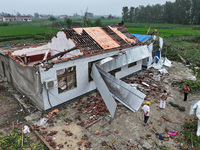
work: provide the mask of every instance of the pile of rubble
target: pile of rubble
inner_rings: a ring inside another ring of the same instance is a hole
[[[161,74],[153,72],[153,71],[148,70],[144,70],[130,77],[128,77],[122,80],[125,82],[136,88],[142,92],[146,95],[146,98],[144,99],[148,99],[150,102],[153,99],[160,100],[162,92],[165,88],[161,83],[164,82],[168,82],[169,78],[168,79],[169,74],[167,74],[164,76],[161,75]]]
[[[94,92],[76,100],[63,105],[58,108],[53,110],[46,114],[41,115],[31,122],[35,124],[34,128],[53,149],[70,149],[68,150],[76,149],[80,150],[83,149],[129,149],[127,150],[136,149],[160,149],[169,147],[176,149],[187,147],[186,146],[181,138],[182,133],[181,124],[186,120],[190,120],[187,103],[181,104],[181,105],[185,106],[185,112],[183,112],[176,107],[171,107],[168,100],[167,103],[167,108],[164,110],[158,110],[158,108],[161,96],[162,90],[166,89],[173,104],[178,103],[177,99],[174,100],[178,94],[179,83],[172,79],[169,74],[163,75],[156,71],[147,70],[143,70],[122,80],[146,94],[145,102],[147,100],[151,101],[151,114],[148,126],[144,127],[142,126],[143,114],[140,108],[137,114],[130,111],[126,107],[119,103],[116,111],[115,118],[110,121],[109,113],[102,98],[98,92]],[[173,114],[169,113],[175,111]],[[178,119],[177,116],[181,116]]]
[[[103,116],[108,116],[109,114],[104,102],[99,93],[93,93],[89,95],[79,99],[72,103],[66,104],[63,105],[63,106],[53,110],[47,114],[43,114],[34,121],[38,123],[33,126],[33,127],[35,131],[37,131],[48,143],[51,147],[55,149],[57,148],[61,149],[63,148],[74,149],[74,145],[71,144],[67,141],[62,141],[62,143],[57,143],[55,139],[57,138],[57,134],[61,133],[57,130],[53,130],[51,129],[57,126],[58,126],[63,123],[66,128],[72,124],[75,125],[79,126],[81,128],[87,129],[101,120]],[[85,134],[79,137],[69,129],[62,128],[62,135],[66,137],[72,137],[72,139],[77,140],[76,145],[79,149],[84,148],[90,148],[91,146],[91,142],[89,141],[89,137]],[[73,115],[65,111],[69,108],[75,109],[75,113]],[[100,133],[96,132],[95,134],[96,136]]]

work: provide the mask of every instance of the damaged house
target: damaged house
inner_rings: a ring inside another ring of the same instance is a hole
[[[84,28],[62,29],[45,45],[20,49],[11,51],[8,53],[1,52],[0,59],[1,57],[0,73],[3,76],[21,92],[25,95],[41,110],[46,110],[78,97],[91,91],[97,88],[102,96],[112,116],[114,115],[116,104],[113,97],[121,102],[133,111],[137,111],[141,105],[145,96],[143,93],[132,87],[124,83],[119,79],[134,73],[142,69],[142,62],[150,56],[148,46],[141,42],[124,27],[122,26],[109,26],[105,27],[90,27]],[[123,91],[123,95],[119,93]]]

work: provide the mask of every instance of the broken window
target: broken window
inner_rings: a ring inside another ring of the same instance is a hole
[[[64,68],[66,69],[61,69],[56,71],[57,75],[58,87],[58,93],[60,93],[73,89],[77,87],[76,72],[76,66],[71,66],[73,67]]]
[[[92,70],[92,66],[94,62],[95,63],[101,60],[100,58],[99,60],[91,61],[93,62],[88,62],[88,76],[89,82],[94,80],[92,78],[90,75]]]
[[[118,69],[115,69],[111,71],[107,72],[110,73],[113,77],[114,75],[114,78],[116,73],[121,71],[121,68],[116,68]]]
[[[128,68],[135,66],[137,63],[138,62],[135,62],[128,64]]]

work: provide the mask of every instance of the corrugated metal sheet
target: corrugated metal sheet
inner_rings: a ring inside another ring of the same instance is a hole
[[[147,46],[138,46],[140,47],[132,48],[134,49],[129,48],[123,51],[122,51],[120,55],[114,59],[107,59],[100,61],[100,62],[93,65],[92,71],[91,75],[101,95],[102,96],[105,103],[110,112],[114,113],[115,112],[115,102],[112,101],[112,97],[109,93],[111,92],[116,98],[119,101],[132,111],[135,112],[139,109],[146,95],[128,84],[116,78],[110,74],[109,75],[108,71],[116,69],[133,62],[136,62],[145,58],[149,57],[149,54]],[[110,115],[114,116],[114,114]]]
[[[114,99],[113,98],[111,93],[110,93],[108,88],[102,78],[99,72],[94,64],[93,63],[91,75],[94,80],[94,81],[97,86],[98,90],[100,93],[110,113],[113,119],[117,105]]]
[[[128,48],[122,51],[121,56],[118,56],[117,58],[107,62],[101,65],[101,67],[104,71],[108,72],[108,71],[116,69],[123,66],[142,59],[146,58],[150,56],[149,53],[147,46],[145,45],[146,46],[141,46]]]
[[[118,98],[116,99],[118,99],[124,103],[125,105],[126,106],[134,112],[136,112],[140,107],[146,95],[133,87],[132,87],[124,82],[114,77],[99,67],[101,66],[97,66],[97,67],[99,71],[102,76],[103,80],[107,86],[110,92]],[[98,85],[97,86],[98,88]]]

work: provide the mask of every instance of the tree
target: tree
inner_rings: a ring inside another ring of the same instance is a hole
[[[18,11],[16,14],[17,17],[20,17],[21,15]]]
[[[67,27],[70,28],[72,27],[72,20],[68,18],[65,18],[64,21]]]
[[[1,14],[0,12],[0,16],[11,16],[11,14],[3,12]]]
[[[157,4],[155,5],[153,5],[152,8],[152,15],[153,19],[152,17],[153,21],[154,22],[160,22],[158,23],[162,22],[163,18],[163,5]]]
[[[112,20],[114,17],[113,18],[112,14],[110,14],[107,19],[110,20]]]
[[[131,24],[134,20],[134,15],[135,11],[134,13],[135,8],[134,7],[130,7],[129,15]]]
[[[174,4],[176,9],[176,16],[175,14],[174,18],[175,16],[174,23],[184,24],[188,24],[190,19],[190,7],[191,5],[189,1],[191,0],[176,0]]]
[[[169,2],[167,1],[164,6],[164,10],[163,15],[164,22],[169,23],[173,23],[173,20],[174,16],[173,18],[174,11],[174,7],[172,2]]]
[[[91,27],[93,25],[91,20],[88,18],[87,13],[88,15],[87,10],[89,9],[86,9],[86,13],[85,11],[84,16],[82,12],[83,18],[83,26],[86,27]]]
[[[153,6],[147,5],[145,9],[145,18],[146,22],[152,22],[152,10],[153,12],[152,7]]]
[[[154,5],[147,5],[146,7],[141,5],[135,8],[131,7],[129,11],[128,7],[123,7],[122,12],[122,19],[127,22],[141,22],[168,23],[187,24],[200,24],[200,10],[199,12],[200,4],[200,0],[175,0],[175,2],[170,2],[168,1],[163,5],[158,4]]]
[[[200,4],[200,0],[192,0],[191,7],[191,23],[194,24],[198,24],[199,26],[200,22],[200,10],[199,12]]]
[[[94,23],[94,26],[102,26],[101,19],[96,19]]]
[[[52,21],[56,21],[56,18],[54,16],[50,16],[49,20]]]
[[[35,12],[34,15],[35,18],[39,18],[39,13]]]
[[[129,10],[127,6],[125,7],[123,7],[122,12],[122,18],[124,21],[125,22],[129,22]]]

